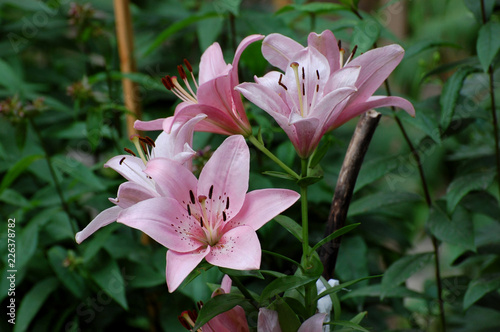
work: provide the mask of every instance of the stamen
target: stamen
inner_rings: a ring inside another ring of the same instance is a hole
[[[125,147],[124,150],[126,152],[134,156],[136,156],[136,154],[131,150]]]
[[[149,146],[153,146],[154,142],[152,145],[151,143],[151,139],[148,140],[147,138],[143,137],[139,137],[139,140],[143,143],[147,144]]]
[[[344,64],[344,60],[343,62],[345,50],[341,48],[339,50],[339,60],[340,68],[343,68]]]
[[[316,70],[317,78],[319,81],[320,79],[320,75],[318,70]]]
[[[204,226],[203,219],[200,215],[200,224],[203,229]]]
[[[225,222],[227,218],[226,215],[225,211],[222,212],[223,220]]]
[[[138,152],[141,159],[146,166],[147,163],[147,159],[143,152],[143,146],[141,143],[138,135],[133,135],[132,134],[131,139],[135,146],[137,151]]]
[[[150,146],[155,147],[156,147],[155,144],[155,143],[150,137],[146,136],[145,139],[148,140]]]
[[[123,161],[127,158],[125,157],[124,157],[120,160],[119,165],[122,165]]]
[[[173,87],[170,83],[169,80],[165,79],[167,78],[162,78],[161,80],[163,84],[167,90],[171,91]]]
[[[279,79],[278,84],[286,90],[288,90],[286,86],[281,82],[283,76],[281,73]]]
[[[212,199],[213,191],[213,186],[212,184],[209,190],[209,196],[208,194],[209,199]]]
[[[171,78],[171,79],[174,86],[177,90],[179,94],[183,95],[184,97],[195,103],[197,103],[197,100],[194,96],[193,98],[194,92],[193,95],[189,94],[178,82],[176,77],[175,76]]]
[[[303,66],[302,69],[302,79],[305,80],[305,71]]]
[[[184,59],[183,61],[189,72],[193,72],[193,70],[191,65],[187,59]]]
[[[296,83],[298,91],[299,104],[300,108],[300,113],[303,118],[304,116],[303,104],[302,97],[302,93],[301,89],[299,76],[298,69],[299,65],[297,62],[293,62],[290,66],[293,70],[295,75]]]
[[[348,64],[354,56],[357,50],[357,47],[359,46],[355,45],[351,53],[346,62],[344,66]]]
[[[339,50],[342,49],[342,45],[341,40],[338,40],[338,48]]]
[[[191,216],[191,211],[190,206],[188,203],[187,206],[188,215]]]
[[[227,197],[226,208],[226,210],[229,209],[229,197]]]
[[[194,194],[192,190],[189,191],[190,199],[192,204],[195,204],[195,199]]]
[[[180,64],[179,66],[178,64],[177,69],[182,80],[184,80],[188,77],[187,76],[185,72],[184,69]]]

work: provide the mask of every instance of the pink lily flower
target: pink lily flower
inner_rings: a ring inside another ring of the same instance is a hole
[[[75,238],[77,243],[81,243],[92,234],[99,229],[115,221],[120,213],[141,201],[161,196],[154,181],[144,173],[147,163],[156,158],[167,158],[178,163],[188,170],[191,170],[191,159],[196,153],[191,147],[195,125],[207,116],[201,114],[191,119],[185,118],[183,122],[178,121],[172,124],[172,129],[169,133],[165,132],[161,133],[154,142],[150,139],[136,136],[132,138],[135,144],[140,157],[134,155],[120,155],[112,158],[103,166],[112,168],[129,181],[120,185],[118,189],[117,198],[112,198],[108,199],[116,206],[107,209],[98,214],[84,229],[76,234]],[[173,116],[164,121],[173,122]],[[132,154],[133,152],[127,149]]]
[[[188,80],[188,76],[182,66],[178,66],[180,78],[184,83],[185,89],[180,83],[177,77],[166,76],[162,81],[166,88],[171,91],[183,101],[175,109],[175,117],[191,117],[201,113],[206,114],[207,118],[196,126],[196,131],[202,131],[228,135],[241,134],[245,136],[251,135],[251,128],[239,93],[233,89],[239,84],[238,75],[238,64],[241,54],[248,45],[265,37],[261,35],[251,35],[242,40],[235,53],[232,65],[225,62],[220,45],[216,43],[212,44],[202,55],[199,67],[199,82],[195,80],[191,66],[188,61],[184,61],[196,88],[192,88]],[[136,121],[135,127],[140,130],[169,130],[169,124],[158,119],[148,122]]]
[[[282,332],[281,328],[279,324],[278,313],[275,311],[264,308],[260,308],[258,318],[258,332]],[[326,314],[324,313],[318,313],[307,319],[300,327],[297,332],[323,332],[323,324]]]
[[[414,117],[414,107],[406,100],[399,97],[371,96],[394,69],[404,56],[404,50],[398,45],[391,45],[369,51],[353,60],[349,59],[343,64],[343,50],[339,50],[336,39],[331,31],[326,30],[321,34],[310,33],[308,40],[308,47],[304,47],[291,39],[279,34],[271,34],[264,39],[262,49],[263,56],[273,65],[284,71],[284,75],[278,72],[271,72],[260,78],[255,78],[257,83],[241,83],[237,88],[245,97],[271,115],[288,135],[301,158],[308,158],[317,146],[322,136],[327,132],[370,109],[387,106],[396,106],[404,109]]]
[[[235,135],[226,139],[214,153],[202,170],[198,180],[189,170],[175,162],[162,158],[156,158],[148,163],[145,173],[154,180],[162,196],[143,201],[121,212],[117,221],[142,231],[169,249],[167,253],[166,278],[169,291],[174,291],[197,265],[204,259],[212,265],[241,270],[259,269],[261,258],[261,249],[256,230],[297,201],[300,195],[294,191],[282,189],[269,189],[257,190],[247,193],[249,177],[249,150],[242,135]]]

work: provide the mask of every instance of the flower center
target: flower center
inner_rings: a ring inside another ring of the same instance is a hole
[[[198,103],[196,94],[193,90],[187,78],[187,76],[183,66],[178,64],[177,68],[180,76],[186,87],[185,90],[178,81],[176,76],[170,76],[168,75],[161,79],[163,84],[168,90],[173,92],[180,99],[185,102],[192,103]],[[198,89],[198,85],[194,76],[191,64],[184,58],[184,63],[189,72],[192,79],[194,83],[196,89]]]

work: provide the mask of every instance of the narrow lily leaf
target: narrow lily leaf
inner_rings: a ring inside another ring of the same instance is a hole
[[[313,14],[327,13],[342,10],[346,10],[346,7],[344,5],[329,3],[312,2],[312,3],[305,4],[301,5],[297,4],[293,4],[284,6],[277,11],[274,15],[277,15],[295,10],[300,12],[307,13],[315,13]]]
[[[464,0],[465,4],[469,10],[473,13],[477,21],[482,23],[483,21],[482,9],[481,7],[483,3],[484,5],[486,17],[484,18],[488,21],[493,11],[496,1],[494,0],[479,0],[481,1],[473,0]]]
[[[196,320],[196,324],[192,330],[196,331],[209,321],[211,319],[216,316],[233,308],[238,305],[244,305],[247,301],[244,297],[238,294],[222,294],[212,298],[204,304],[200,311]]]
[[[296,222],[292,219],[288,217],[283,215],[279,215],[274,218],[275,222],[276,221],[300,241],[302,242],[302,227]]]
[[[17,314],[17,319],[13,331],[16,332],[23,332],[27,330],[31,322],[49,296],[59,285],[58,279],[54,277],[50,277],[39,282],[27,293],[23,296]]]
[[[370,332],[370,331],[364,328],[358,324],[348,321],[337,321],[333,322],[327,323],[329,325],[334,325],[347,327],[349,328],[357,331]]]
[[[444,85],[440,100],[441,110],[441,118],[440,122],[442,130],[445,131],[448,127],[453,117],[462,86],[464,81],[469,74],[473,73],[476,69],[472,67],[460,67],[447,81]]]
[[[259,270],[237,270],[226,268],[219,267],[219,270],[224,274],[226,274],[230,276],[239,277],[254,277],[260,279],[264,279],[264,277]]]
[[[359,313],[354,317],[349,321],[356,324],[360,324],[360,323],[362,320],[367,314],[366,310],[365,312],[361,312]]]
[[[301,324],[299,319],[296,314],[292,309],[282,298],[278,298],[273,304],[278,314],[279,323],[282,331],[297,331]]]
[[[205,14],[190,16],[182,20],[176,22],[170,25],[169,27],[162,31],[142,55],[142,56],[146,56],[157,48],[166,40],[172,35],[177,32],[187,27],[192,24],[205,19],[219,16],[219,14],[216,12],[205,13]]]
[[[473,173],[458,177],[453,180],[448,187],[446,195],[447,203],[447,208],[449,212],[453,212],[455,208],[463,197],[473,190],[485,190],[493,181],[495,176],[495,172],[491,171],[487,171],[479,173]]]
[[[434,254],[432,253],[424,253],[418,254],[405,256],[393,263],[387,270],[384,274],[382,281],[382,297],[385,297],[385,294],[391,289],[397,286],[408,279],[411,276],[425,267],[431,260]]]
[[[460,48],[460,45],[454,43],[443,41],[430,40],[426,39],[419,42],[417,42],[407,48],[406,47],[404,59],[408,59],[417,55],[426,50],[437,47],[443,47]]]
[[[421,201],[423,199],[418,195],[413,193],[405,192],[395,192],[385,192],[379,193],[364,197],[353,202],[350,207],[348,212],[350,217],[361,214],[367,213],[371,211],[380,211],[381,208],[391,205],[405,203]]]
[[[492,276],[488,277],[484,277],[471,281],[464,296],[463,303],[463,310],[466,310],[472,305],[488,293],[500,289],[500,275],[497,275]]]
[[[353,224],[345,226],[338,230],[332,233],[331,234],[320,241],[312,248],[312,252],[316,250],[326,243],[336,238],[345,234],[360,225],[360,223],[355,223],[357,224]]]
[[[343,296],[342,295],[342,300],[359,297],[381,297],[382,293],[382,288],[381,284],[374,284],[376,285],[371,285],[357,289],[351,291]],[[403,286],[398,286],[387,290],[384,294],[384,298],[427,298],[425,294],[418,293],[407,288]]]
[[[377,158],[370,160],[365,161],[361,169],[358,177],[356,181],[354,192],[355,193],[367,185],[381,178],[387,174],[401,165],[400,161],[392,156],[385,156],[383,157]]]
[[[358,24],[354,28],[351,41],[351,45],[357,45],[359,54],[368,50],[373,47],[373,44],[378,40],[381,31],[380,24],[373,19],[366,19],[360,20]]]
[[[382,277],[382,275],[376,275],[374,276],[369,276],[349,281],[330,288],[322,292],[316,296],[313,300],[313,302],[315,302],[321,298],[327,295],[338,292],[339,291],[344,288],[346,288],[350,286],[365,280]]]
[[[301,264],[294,260],[283,255],[270,251],[266,250],[262,250],[263,253],[271,255],[279,258],[289,262],[295,265],[300,268],[302,267]]]
[[[3,178],[0,184],[0,194],[14,182],[33,162],[42,158],[42,155],[30,155],[21,159],[14,164],[7,172]]]
[[[444,212],[440,206],[436,205],[431,208],[427,224],[430,230],[439,240],[471,250],[475,251],[474,238],[474,232],[472,218],[466,209],[460,206],[456,209],[451,218]]]
[[[87,264],[90,274],[90,276],[104,292],[112,298],[121,306],[126,310],[128,310],[128,306],[125,294],[125,282],[117,262],[109,256],[110,255],[106,253],[97,256],[91,262]]]
[[[476,46],[477,48],[477,54],[480,62],[484,71],[487,72],[494,58],[500,49],[500,40],[498,37],[500,34],[500,23],[491,21],[486,24],[482,26],[479,32]]]
[[[261,294],[260,301],[261,305],[263,303],[272,297],[286,291],[297,288],[304,285],[314,281],[318,278],[305,277],[303,276],[286,276],[284,277],[278,278],[273,281],[267,285],[264,289]]]
[[[68,254],[67,250],[59,246],[53,246],[47,253],[48,259],[51,266],[54,271],[59,279],[66,288],[78,298],[82,299],[84,295],[85,288],[85,284],[84,279],[75,271],[77,270],[72,270],[67,266],[63,263],[66,261]]]
[[[271,176],[284,179],[295,181],[296,179],[290,175],[286,173],[274,171],[263,171],[262,174]]]
[[[101,181],[92,171],[92,170],[75,159],[58,155],[52,159],[52,163],[55,169],[67,174],[71,177],[92,188],[96,190],[104,190],[105,188]]]

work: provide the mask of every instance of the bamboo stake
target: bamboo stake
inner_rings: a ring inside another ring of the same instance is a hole
[[[120,62],[120,68],[122,73],[131,73],[136,72],[136,66],[133,51],[134,50],[133,35],[131,16],[129,6],[129,0],[114,0],[114,4],[116,27],[116,32],[118,43],[118,47]],[[138,87],[136,83],[127,78],[123,78],[122,81],[125,107],[132,112],[126,115],[127,131],[128,135],[138,134],[133,125],[136,119],[141,119],[141,109],[138,96],[136,92]]]

